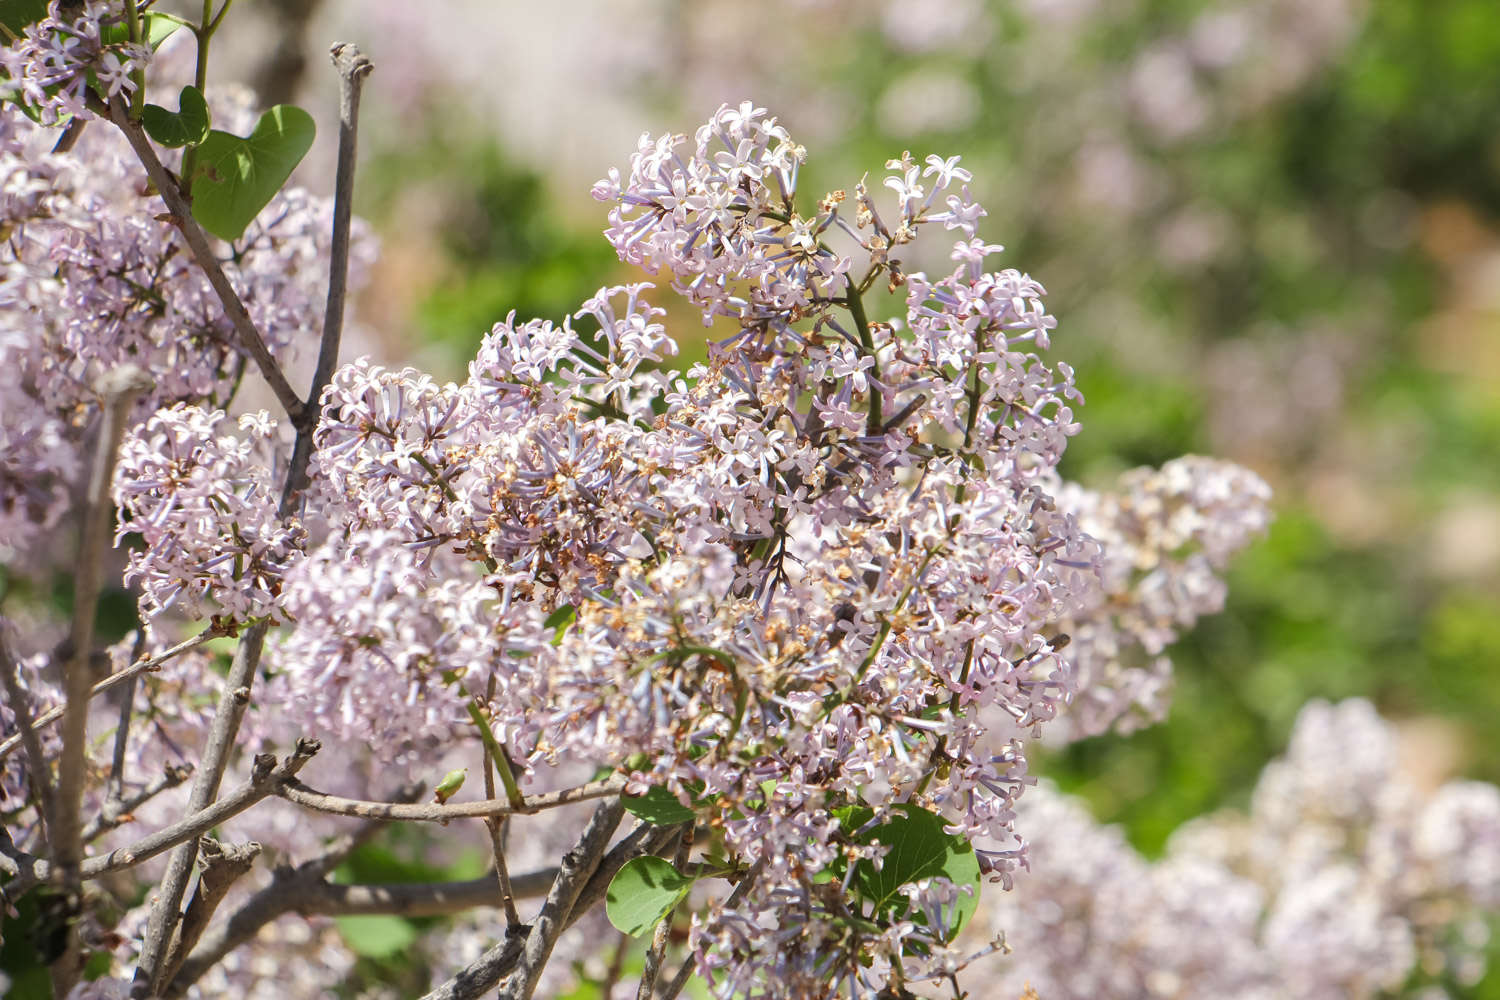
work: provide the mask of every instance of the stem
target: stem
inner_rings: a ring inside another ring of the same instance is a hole
[[[198,942],[217,908],[235,882],[249,872],[263,847],[257,842],[226,848],[205,835],[202,839],[203,870],[200,875],[194,896],[183,915],[180,934],[166,962],[168,979],[174,975],[186,956]]]
[[[51,966],[54,993],[63,997],[74,987],[82,971],[83,956],[72,916],[81,911],[81,866],[83,851],[81,808],[86,779],[87,719],[92,690],[91,665],[97,607],[102,586],[103,564],[115,513],[109,494],[127,417],[135,400],[151,386],[144,371],[128,363],[103,374],[95,385],[102,398],[103,414],[83,516],[74,591],[74,607],[69,640],[72,651],[64,667],[65,700],[53,819],[49,832],[53,860],[59,872],[69,914],[64,951]]]
[[[528,811],[526,805],[515,778],[506,752],[494,737],[489,724],[476,702],[471,699],[467,706],[469,714],[479,730],[480,736],[498,772],[506,792],[507,798],[514,812]]]
[[[846,302],[865,351],[874,362],[872,369],[872,377],[877,383],[880,377],[878,358],[861,295],[852,280],[846,276],[847,288]],[[878,385],[872,385],[867,420],[866,434],[873,435],[879,433],[882,425],[882,394]]]
[[[427,803],[397,803],[356,800],[318,792],[297,781],[286,782],[276,793],[293,803],[318,812],[372,819],[442,823],[454,819],[534,813],[572,803],[617,795],[624,790],[626,783],[623,778],[613,777],[558,791],[530,796],[519,809],[507,799],[445,804]]]
[[[133,811],[165,790],[179,786],[191,776],[193,769],[190,764],[166,765],[162,774],[139,791],[127,798],[122,797],[109,803],[85,828],[83,836],[85,842],[89,844],[105,833],[128,821]]]
[[[495,873],[506,915],[508,927],[520,925],[520,918],[516,908],[505,855],[504,834],[507,817],[486,817],[485,823],[489,833],[495,865]],[[495,798],[494,761],[487,753],[484,760],[483,773],[486,799]],[[486,697],[487,701],[495,695],[496,679],[493,674],[489,679]],[[489,732],[489,725],[483,725],[483,731]]]
[[[124,777],[130,727],[132,719],[136,680],[133,676],[126,684],[121,697],[120,714],[116,732],[110,773],[107,784],[106,800],[102,811],[105,816],[119,814],[124,792]],[[144,626],[139,626],[131,655],[131,663],[139,658],[144,646],[146,632]]]
[[[625,814],[622,800],[616,797],[597,807],[575,846],[563,855],[557,877],[526,939],[520,964],[499,993],[499,1000],[530,1000],[557,939],[568,923],[568,919],[585,884],[599,866],[615,829]]]
[[[214,290],[239,339],[241,348],[255,361],[284,410],[296,424],[304,419],[304,406],[266,345],[212,250],[205,232],[192,216],[190,204],[175,179],[162,164],[140,126],[131,120],[118,96],[110,104],[107,115],[125,135],[170,213],[170,221],[182,234],[196,262]]]
[[[30,700],[20,683],[19,664],[11,652],[6,634],[10,623],[0,617],[0,682],[5,687],[6,699],[14,714],[14,720],[19,732],[11,741],[24,746],[27,763],[28,780],[36,796],[38,812],[48,843],[52,844],[51,835],[55,804],[49,766],[39,740],[37,725],[32,722]]]
[[[357,149],[357,118],[363,81],[373,69],[373,64],[352,43],[335,43],[330,50],[332,61],[339,73],[341,86],[339,145],[335,179],[335,198],[327,296],[321,344],[313,381],[313,392],[308,401],[310,406],[317,406],[323,388],[327,385],[337,363],[346,298],[355,164]]]
[[[125,0],[127,36],[129,42],[133,44],[149,44],[149,40],[142,37],[142,27],[136,0]],[[145,90],[145,72],[143,67],[131,70],[131,76],[135,85],[132,97],[132,116],[138,119],[144,106]]]

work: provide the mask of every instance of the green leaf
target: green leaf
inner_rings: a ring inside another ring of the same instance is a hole
[[[347,945],[358,955],[373,958],[387,958],[407,950],[418,937],[418,929],[405,919],[391,915],[355,915],[335,917],[337,926]]]
[[[313,118],[301,109],[290,105],[279,105],[264,112],[250,137],[243,138],[213,129],[198,148],[198,168],[191,182],[192,214],[209,232],[227,241],[235,240],[280,189],[312,144],[315,133]]]
[[[544,621],[544,628],[552,629],[554,634],[551,643],[554,647],[560,644],[569,627],[575,622],[577,617],[574,605],[570,604],[565,604],[554,610]]]
[[[145,40],[152,50],[156,49],[180,27],[187,26],[188,22],[175,15],[156,11],[149,11],[142,14],[143,32]],[[121,44],[128,41],[128,27],[123,21],[103,26],[101,33],[101,41],[107,45]]]
[[[871,861],[860,861],[856,869],[854,886],[877,918],[887,914],[896,919],[907,917],[907,900],[899,891],[901,887],[929,878],[946,877],[962,891],[955,905],[953,934],[967,922],[977,907],[981,883],[979,864],[971,845],[961,836],[944,832],[945,820],[938,814],[911,804],[896,806],[900,814],[854,837],[861,844],[882,844],[889,848],[879,869]],[[851,831],[858,830],[874,813],[863,806],[836,811],[842,825]],[[972,887],[972,893],[962,893],[964,886]]]
[[[20,35],[26,27],[46,17],[48,4],[46,0],[0,0],[0,23],[16,35]]]
[[[648,856],[633,859],[620,869],[609,886],[606,897],[606,912],[611,923],[626,935],[639,936],[648,933],[686,896],[695,880],[681,874],[667,861],[657,857]]]
[[[663,786],[652,786],[644,796],[624,796],[623,803],[628,812],[647,822],[661,826],[673,825],[693,821],[696,816],[695,808],[708,804],[718,796],[700,797],[697,793],[702,791],[702,784],[698,784],[696,791],[691,784],[687,787],[693,795],[694,808],[685,807],[670,790]]]
[[[149,135],[163,146],[174,148],[201,143],[208,136],[210,120],[209,109],[201,92],[196,87],[188,86],[182,89],[179,99],[179,111],[174,113],[154,104],[146,104],[142,114],[142,124]]]

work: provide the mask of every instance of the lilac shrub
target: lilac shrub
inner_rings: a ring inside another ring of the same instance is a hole
[[[1484,977],[1487,918],[1500,902],[1500,788],[1477,782],[1455,781],[1424,791],[1403,776],[1397,733],[1362,699],[1336,704],[1312,702],[1299,714],[1286,755],[1264,768],[1246,813],[1227,811],[1191,821],[1173,834],[1160,861],[1148,861],[1127,844],[1118,830],[1097,825],[1083,806],[1044,784],[1028,792],[1017,813],[1034,842],[1030,875],[1019,878],[1016,893],[986,896],[985,929],[1003,931],[1015,956],[988,958],[973,974],[993,976],[997,995],[1017,995],[1029,984],[1047,998],[1188,996],[1233,998],[1300,997],[1448,996],[1437,984],[1407,993],[1423,980],[1465,989]]]
[[[135,996],[328,990],[349,968],[326,917],[337,913],[503,911],[464,918],[461,941],[426,948],[442,968],[431,997],[564,989],[563,961],[599,945],[598,901],[618,929],[650,937],[642,997],[670,953],[721,997],[899,996],[958,982],[970,963],[996,961],[1002,940],[973,940],[1029,863],[1110,835],[1058,833],[1027,769],[1027,738],[1067,739],[1143,723],[1165,711],[1166,645],[1224,599],[1220,571],[1267,522],[1268,488],[1248,470],[1197,457],[1127,474],[1109,494],[1065,484],[1056,472],[1082,403],[1070,366],[1047,355],[1056,326],[1037,280],[997,263],[959,159],[901,154],[879,179],[812,199],[797,187],[806,152],[764,108],[723,105],[695,135],[643,136],[628,165],[595,185],[618,255],[653,281],[603,287],[568,317],[497,322],[458,384],[362,359],[335,366],[349,230],[346,173],[333,207],[296,189],[258,192],[261,207],[237,234],[197,218],[235,168],[209,151],[246,140],[208,128],[185,87],[176,113],[148,104],[139,123],[125,96],[158,96],[143,77],[152,29],[114,5],[90,4],[65,25],[58,3],[6,51],[0,131],[5,312],[0,331],[7,413],[0,543],[18,568],[43,571],[87,466],[114,472],[79,518],[110,518],[141,627],[108,650],[5,636],[4,773],[8,891],[63,899],[49,962],[58,994]],[[326,876],[391,821],[429,823],[427,844],[466,843],[479,818],[495,870],[475,885],[334,886]],[[298,116],[276,108],[261,117],[210,92],[202,115],[262,137],[295,163]],[[713,331],[707,361],[679,366],[673,301]],[[1224,872],[1195,861],[1201,877],[1244,898],[1206,918],[1253,927],[1255,898]],[[283,368],[298,351],[319,361],[306,399],[290,388]],[[257,371],[286,412],[273,417],[238,397]],[[125,30],[128,73],[110,44],[80,49],[63,36],[86,29],[105,39]],[[919,243],[948,252],[941,274],[905,268]],[[1442,878],[1480,880],[1432,836]],[[100,379],[128,364],[144,375],[131,399]],[[1491,828],[1482,795],[1451,806],[1477,831]],[[111,977],[79,983],[83,953],[104,954]],[[88,125],[72,147],[50,147],[63,121]],[[366,70],[335,46],[347,89]],[[187,27],[205,53],[218,19]],[[669,940],[678,909],[692,914],[680,948]],[[433,803],[412,800],[450,773]],[[80,594],[100,566],[77,565]],[[205,872],[186,896],[200,848]],[[107,873],[108,892],[80,888]]]

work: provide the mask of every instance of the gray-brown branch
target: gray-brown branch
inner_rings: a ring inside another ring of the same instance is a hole
[[[101,399],[102,417],[83,511],[74,583],[74,608],[69,638],[71,650],[63,669],[65,695],[60,751],[53,797],[53,814],[48,831],[52,857],[58,871],[68,913],[64,950],[50,967],[54,995],[60,998],[70,992],[82,973],[83,955],[74,918],[81,910],[83,841],[82,802],[86,784],[87,720],[93,680],[91,666],[96,614],[114,516],[111,488],[127,416],[136,399],[151,387],[145,371],[127,363],[104,373],[94,385]]]
[[[257,755],[251,779],[221,799],[173,824],[150,834],[127,847],[83,860],[81,867],[82,877],[86,880],[138,865],[151,858],[198,837],[271,795],[280,784],[295,775],[321,747],[317,740],[299,740],[293,754],[278,764],[270,754]],[[57,878],[55,866],[42,859],[26,856],[18,859],[18,877],[6,890],[19,894],[38,884],[50,882]]]
[[[626,787],[624,778],[614,777],[557,791],[526,797],[520,807],[505,799],[491,799],[449,804],[385,802],[351,799],[319,792],[298,781],[287,782],[277,791],[280,796],[300,806],[320,812],[369,819],[445,823],[454,819],[534,813],[582,801],[618,795]]]

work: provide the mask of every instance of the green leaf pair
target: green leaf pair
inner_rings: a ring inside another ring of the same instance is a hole
[[[210,128],[210,112],[202,91],[189,85],[180,91],[178,112],[155,105],[146,105],[142,112],[142,124],[151,139],[168,148],[190,147],[191,153],[183,159],[193,172],[189,178],[193,217],[209,232],[227,241],[236,240],[277,192],[311,146],[316,130],[311,116],[296,106],[280,105],[265,112],[248,138]]]
[[[213,129],[196,146],[195,168],[190,179],[193,216],[207,231],[229,242],[239,238],[254,218],[278,192],[312,144],[316,127],[310,115],[296,106],[280,105],[266,111],[248,138]]]

